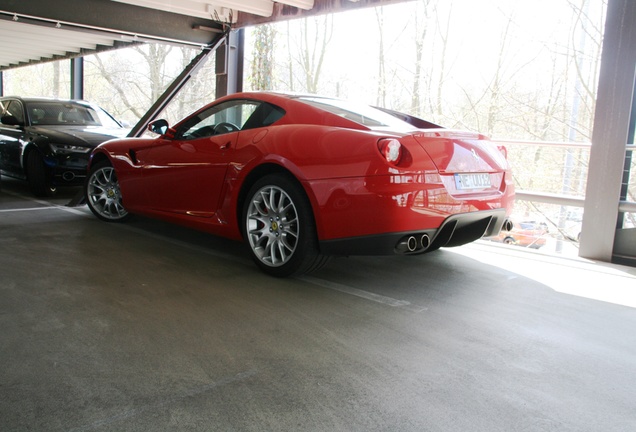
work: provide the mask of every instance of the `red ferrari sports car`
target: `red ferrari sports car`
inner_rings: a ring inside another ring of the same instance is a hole
[[[92,152],[85,192],[89,209],[101,220],[119,222],[134,214],[158,218],[247,243],[256,264],[266,273],[280,277],[303,274],[321,268],[329,256],[401,254],[419,254],[445,247],[462,245],[485,236],[495,236],[507,222],[514,198],[514,188],[504,149],[495,146],[481,134],[450,130],[408,115],[326,97],[254,92],[233,94],[216,100],[171,127],[165,120],[156,120],[148,126],[159,137],[118,139],[101,144]]]

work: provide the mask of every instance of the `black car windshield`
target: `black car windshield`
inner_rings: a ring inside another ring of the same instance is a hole
[[[364,104],[336,99],[317,97],[299,97],[299,100],[311,105],[371,128],[385,128],[397,130],[414,130],[414,126],[380,110]]]
[[[51,126],[60,125],[101,126],[111,128],[120,128],[121,126],[108,114],[100,108],[86,105],[63,101],[44,101],[40,102],[33,102],[27,103],[27,109],[32,125],[44,125]]]

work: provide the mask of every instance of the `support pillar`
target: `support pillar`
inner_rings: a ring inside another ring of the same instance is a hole
[[[594,124],[586,193],[585,208],[580,241],[579,256],[608,262],[612,259],[622,180],[636,70],[636,3],[632,0],[609,0],[608,3]]]
[[[83,57],[77,57],[71,59],[71,67],[70,80],[71,90],[70,94],[72,99],[84,99],[84,61]]]
[[[243,74],[244,52],[244,29],[230,31],[226,36],[225,43],[217,49],[216,58],[216,98],[235,93],[243,90]]]

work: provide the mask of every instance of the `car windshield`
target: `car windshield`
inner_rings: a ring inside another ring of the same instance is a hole
[[[60,101],[46,101],[42,102],[32,102],[27,104],[27,110],[31,120],[31,125],[72,125],[95,126],[101,126],[111,128],[120,128],[121,126],[108,114],[100,108],[76,103]]]
[[[400,130],[411,130],[416,129],[412,125],[401,120],[387,113],[367,105],[336,99],[317,97],[299,97],[300,100],[306,103],[337,115],[371,128],[386,128]]]

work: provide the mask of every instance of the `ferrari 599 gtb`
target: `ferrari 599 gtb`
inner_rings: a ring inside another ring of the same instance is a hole
[[[234,94],[218,99],[170,127],[165,120],[156,120],[148,126],[158,137],[117,139],[99,145],[91,154],[85,197],[92,212],[101,220],[119,222],[134,214],[157,218],[245,242],[256,264],[268,274],[280,277],[303,274],[320,268],[330,256],[401,254],[422,254],[444,247],[463,245],[485,236],[496,236],[508,220],[514,198],[514,188],[504,149],[494,145],[484,136],[473,132],[449,130],[412,116],[326,97],[254,92]]]

